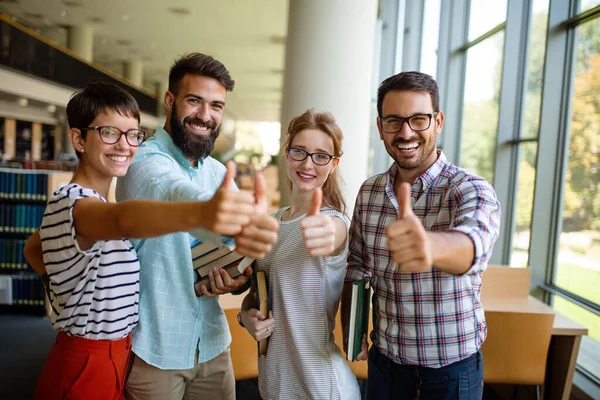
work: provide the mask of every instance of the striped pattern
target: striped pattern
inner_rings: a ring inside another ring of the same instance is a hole
[[[76,184],[69,184],[53,194],[47,206],[40,230],[44,261],[50,281],[52,313],[51,318],[55,330],[62,330],[70,335],[99,340],[114,340],[126,337],[138,321],[139,272],[138,259],[131,243],[127,240],[98,241],[89,250],[81,250],[77,242],[72,210],[77,200],[90,197],[106,200],[96,192]]]
[[[412,186],[412,204],[414,212],[421,220],[427,230],[463,232],[472,239],[475,249],[475,260],[467,274],[460,276],[449,275],[435,269],[419,273],[397,273],[386,243],[385,227],[398,217],[398,202],[393,189],[397,168],[396,163],[385,173],[370,178],[361,187],[356,203],[350,234],[347,280],[356,280],[371,277],[374,292],[373,301],[374,330],[371,334],[374,343],[384,355],[398,363],[438,368],[466,358],[478,351],[486,337],[487,331],[483,309],[480,302],[481,276],[486,267],[499,232],[500,207],[493,189],[487,181],[449,163],[440,150],[438,159]]]
[[[355,377],[345,362],[340,350],[334,343],[333,332],[345,274],[347,250],[335,257],[311,257],[306,249],[299,224],[304,216],[293,220],[280,222],[279,239],[274,245],[273,249],[263,260],[257,261],[258,269],[266,271],[268,279],[269,301],[275,321],[275,329],[269,340],[267,355],[259,358],[259,386],[263,399],[361,399]],[[323,213],[341,218],[348,224],[348,220],[338,211],[322,209]],[[279,221],[287,207],[277,211],[274,215]]]

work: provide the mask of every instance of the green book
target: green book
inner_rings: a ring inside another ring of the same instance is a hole
[[[362,337],[368,333],[371,293],[371,289],[369,280],[353,281],[350,302],[350,311],[348,331],[348,347],[346,352],[348,361],[354,361],[361,350]]]

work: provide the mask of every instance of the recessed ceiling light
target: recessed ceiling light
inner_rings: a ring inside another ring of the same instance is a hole
[[[28,104],[28,99],[23,97],[21,97],[17,99],[17,103],[19,106],[26,107]]]
[[[50,113],[54,113],[56,110],[56,106],[51,104],[47,106],[47,111]]]
[[[190,10],[182,7],[172,7],[168,9],[171,13],[181,16],[187,15],[191,15],[192,14]]]
[[[61,11],[61,17],[66,17],[68,14],[66,10],[62,10],[64,11]]]
[[[122,16],[122,20],[124,21],[128,21],[130,18],[130,16],[126,14]]]

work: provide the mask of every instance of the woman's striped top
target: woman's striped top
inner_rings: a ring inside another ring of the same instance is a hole
[[[334,341],[333,332],[346,270],[347,247],[340,255],[329,257],[311,257],[306,248],[299,223],[305,216],[286,221],[280,219],[287,207],[277,211],[274,215],[280,222],[278,241],[273,245],[273,249],[263,260],[257,261],[258,268],[265,271],[268,278],[268,300],[275,322],[275,328],[269,339],[267,355],[259,358],[259,388],[263,399],[361,399],[356,379]],[[341,212],[322,208],[321,213],[341,218],[348,227],[349,221]]]
[[[89,197],[94,197],[106,202],[104,198],[93,190],[84,188],[77,184],[70,184],[56,191],[49,201],[44,215],[40,231],[44,262],[49,276],[52,311],[51,319],[55,330],[61,330],[70,335],[99,340],[115,340],[125,337],[138,322],[139,274],[139,264],[135,250],[127,239],[118,240],[98,241],[89,250],[81,250],[77,242],[73,214],[73,208],[77,200]]]

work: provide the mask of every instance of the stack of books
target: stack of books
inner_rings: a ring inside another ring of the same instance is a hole
[[[202,296],[202,291],[201,286],[204,285],[209,290],[211,290],[211,284],[208,274],[214,267],[225,269],[231,278],[235,278],[242,274],[248,266],[254,262],[253,258],[242,256],[234,250],[234,246],[227,246],[219,245],[209,242],[202,242],[196,241],[192,246],[192,257],[194,270],[198,273],[199,279],[194,285],[197,296]]]
[[[371,294],[371,289],[369,280],[362,280],[353,282],[350,303],[350,312],[347,347],[347,360],[354,362],[361,350],[362,339],[364,335],[368,334],[370,308]]]

